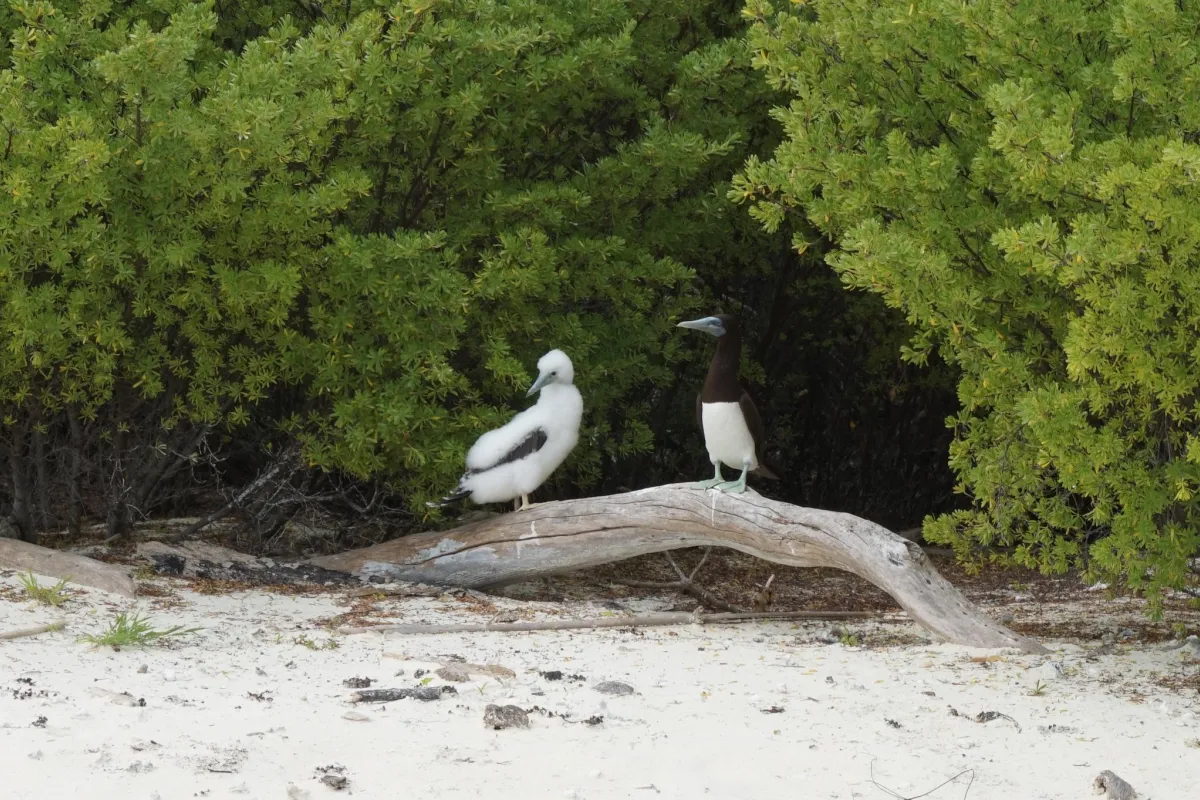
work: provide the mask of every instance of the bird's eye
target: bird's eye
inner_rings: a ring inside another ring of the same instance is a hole
[[[555,371],[551,371],[550,375],[551,377],[555,377],[557,374],[557,370],[553,370]]]

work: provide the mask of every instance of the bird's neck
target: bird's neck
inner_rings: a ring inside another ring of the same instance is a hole
[[[741,397],[738,379],[741,346],[740,335],[733,332],[728,332],[720,337],[706,377],[702,401],[707,402],[735,402]]]
[[[553,383],[543,388],[539,393],[537,404],[557,404],[568,398],[577,392],[573,384],[569,384]]]

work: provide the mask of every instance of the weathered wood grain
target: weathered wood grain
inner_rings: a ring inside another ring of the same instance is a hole
[[[507,583],[621,560],[653,552],[697,546],[726,546],[772,562],[801,567],[832,567],[855,573],[889,593],[914,621],[950,642],[975,646],[1018,648],[1030,652],[1047,652],[1044,647],[989,618],[940,575],[919,546],[870,521],[849,514],[800,507],[766,498],[750,490],[740,496],[694,490],[683,483],[613,495],[535,505],[527,510],[481,520],[447,532],[413,535],[358,550],[312,559],[316,565],[353,574],[438,585],[477,587]]]

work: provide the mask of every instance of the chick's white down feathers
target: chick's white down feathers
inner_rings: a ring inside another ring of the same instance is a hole
[[[471,500],[478,504],[504,502],[528,495],[540,486],[566,458],[576,445],[583,409],[582,396],[573,384],[574,372],[570,359],[560,350],[552,350],[538,361],[540,391],[537,403],[518,414],[505,425],[482,435],[468,452],[466,460],[467,472],[461,481],[460,490],[469,491]],[[517,447],[521,451],[513,457]]]

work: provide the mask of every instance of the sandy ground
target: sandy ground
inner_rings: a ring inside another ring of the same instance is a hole
[[[0,633],[65,618],[67,630],[0,642],[0,759],[4,798],[318,798],[351,795],[367,798],[782,798],[792,799],[906,797],[1044,800],[1093,797],[1092,779],[1110,769],[1152,800],[1200,798],[1200,694],[1190,680],[1200,673],[1200,649],[1118,638],[1107,643],[1049,641],[1051,657],[930,643],[906,620],[850,625],[859,645],[822,623],[768,623],[565,632],[341,636],[331,633],[331,620],[365,619],[413,622],[482,621],[500,614],[528,619],[579,617],[667,608],[672,598],[646,595],[621,602],[533,601],[461,593],[432,598],[351,599],[343,591],[296,596],[259,591],[197,592],[198,584],[156,577],[141,584],[152,595],[128,601],[81,588],[58,610],[26,600],[15,573],[0,573]],[[200,632],[145,648],[92,647],[76,637],[104,630],[120,611],[146,612],[157,626],[201,626]],[[354,704],[347,679],[370,678],[372,688],[454,686],[437,700]],[[487,705],[515,704],[529,712],[530,728],[495,730],[483,724]],[[625,682],[633,694],[607,695],[593,688],[604,681]],[[435,671],[455,663],[472,679],[451,683]],[[473,671],[463,663],[510,670]]]

